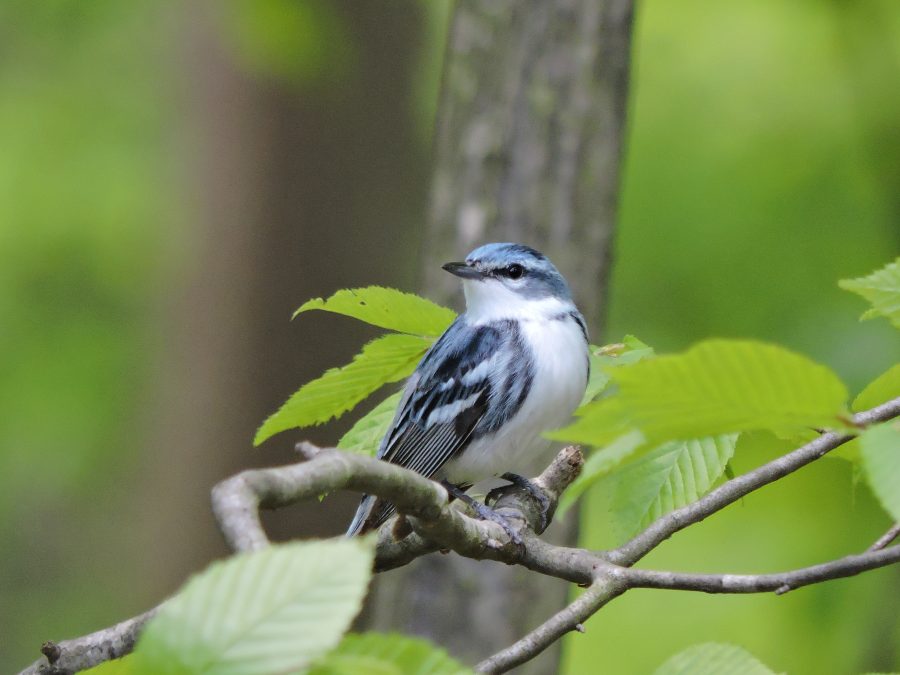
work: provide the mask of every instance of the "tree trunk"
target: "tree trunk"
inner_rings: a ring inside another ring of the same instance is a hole
[[[423,258],[426,294],[447,303],[459,293],[457,281],[440,271],[440,263],[460,258],[482,242],[507,240],[530,244],[546,253],[567,276],[596,341],[601,333],[615,211],[626,104],[632,13],[631,0],[458,0],[452,20],[438,118],[430,214]],[[562,582],[529,579],[523,570],[435,554],[379,579],[373,614],[375,627],[428,636],[459,658],[472,662],[503,648],[555,612],[564,602],[570,589]],[[553,673],[559,668],[560,643],[520,669],[521,673]],[[551,527],[551,538],[575,543],[577,515]]]

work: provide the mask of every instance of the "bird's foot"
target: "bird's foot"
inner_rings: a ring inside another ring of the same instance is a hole
[[[473,508],[480,519],[490,521],[496,523],[501,526],[514,544],[519,547],[523,547],[524,543],[518,531],[512,525],[508,519],[490,507],[473,499],[470,505]]]
[[[551,506],[550,500],[541,488],[531,480],[515,473],[508,472],[501,475],[501,478],[510,482],[511,484],[524,490],[537,501],[540,507],[540,532],[544,531],[548,525]],[[486,504],[495,501],[503,494],[501,493],[509,486],[501,486],[490,491],[486,497]]]
[[[442,480],[442,484],[451,496],[460,500],[473,509],[477,516],[482,520],[490,521],[496,523],[501,526],[512,542],[518,547],[522,548],[524,543],[517,529],[513,527],[508,518],[498,513],[490,507],[480,502],[467,494],[457,486]]]

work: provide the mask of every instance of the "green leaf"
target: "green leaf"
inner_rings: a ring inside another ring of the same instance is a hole
[[[582,402],[582,406],[593,400],[605,390],[610,380],[609,369],[632,364],[654,355],[653,349],[632,335],[626,335],[622,343],[607,345],[600,347],[591,345],[589,349],[590,371],[589,381]],[[581,412],[576,411],[576,415]]]
[[[855,412],[867,410],[900,396],[900,364],[896,364],[866,386],[853,402],[850,408]],[[861,460],[861,439],[857,437],[843,444],[828,454],[829,458],[841,459],[850,462],[858,467]]]
[[[644,444],[645,440],[642,433],[635,430],[621,436],[605,447],[594,451],[588,457],[578,477],[562,494],[557,510],[556,519],[562,518],[575,501],[588,489],[592,487],[600,480],[609,474],[612,470]]]
[[[729,461],[725,466],[723,471],[724,475],[727,480],[733,480],[736,476],[736,475],[730,461]]]
[[[837,459],[847,461],[856,466],[861,460],[859,437],[850,440],[844,443],[837,448],[829,452],[826,456],[829,459]]]
[[[375,542],[370,538],[342,538],[275,546],[215,563],[193,579],[173,598],[167,602],[145,630],[135,651],[137,674],[225,673],[232,675],[247,675],[288,672],[303,669],[336,645],[359,610],[371,573]]]
[[[374,456],[394,417],[402,395],[402,390],[387,397],[368,413],[360,419],[345,433],[337,444],[338,448],[353,452],[367,454]]]
[[[328,654],[309,671],[309,675],[465,675],[473,672],[451,658],[446,652],[425,640],[396,634],[367,633],[359,635],[347,635],[337,648]]]
[[[900,396],[900,364],[896,364],[871,381],[859,394],[853,401],[851,408],[855,413],[872,408]],[[861,452],[860,438],[854,438],[828,453],[828,457],[836,459],[842,459],[858,466],[862,458]]]
[[[317,298],[308,301],[295,311],[292,318],[304,312],[316,309],[345,315],[379,327],[403,333],[425,336],[438,336],[445,331],[455,318],[456,314],[451,310],[419,296],[390,288],[373,286],[364,288],[340,290],[327,299]]]
[[[690,647],[672,657],[654,671],[654,675],[775,675],[775,673],[742,648],[729,644],[705,643]]]
[[[604,391],[610,380],[609,376],[602,366],[602,350],[606,348],[589,345],[589,358],[590,370],[589,377],[585,392],[580,405],[583,406],[590,402]]]
[[[704,495],[723,474],[727,464],[733,455],[738,434],[732,434],[696,440],[669,442],[657,448],[638,460],[627,465],[611,476],[612,492],[611,508],[617,533],[624,540],[663,515],[695,501]]]
[[[629,424],[629,416],[619,396],[610,396],[584,405],[577,413],[579,415],[572,424],[561,429],[545,432],[544,436],[550,439],[599,447],[605,446],[615,441],[621,436],[637,430]]]
[[[653,348],[632,334],[626,334],[623,339],[623,343],[626,347],[628,352],[633,354],[637,357],[635,360],[649,356],[653,356],[655,352]]]
[[[884,508],[895,521],[900,521],[900,420],[895,419],[869,428],[859,438],[865,478]]]
[[[628,367],[610,370],[611,381],[619,387],[618,394],[586,404],[573,424],[545,435],[552,439],[602,447],[631,430],[640,430],[653,445],[669,440],[687,439],[755,429],[767,429],[782,435],[794,436],[810,427],[844,427],[846,388],[832,371],[804,357],[777,346],[752,341],[710,340],[698,344],[682,354],[645,359]]]
[[[858,294],[870,302],[873,307],[862,315],[861,320],[882,316],[887,317],[895,327],[900,328],[900,256],[892,262],[865,277],[841,280],[837,283],[841,288]]]
[[[273,435],[285,430],[323,423],[334,417],[339,417],[386,383],[399,381],[410,375],[431,344],[430,339],[408,335],[389,334],[369,342],[350,364],[326,371],[324,375],[306,384],[293,394],[281,408],[267,419],[256,433],[253,445],[258,445]]]
[[[900,364],[895,364],[865,387],[861,393],[854,399],[851,408],[855,413],[872,408],[887,401],[900,396]]]
[[[808,427],[839,427],[844,425],[846,388],[831,370],[781,347],[752,341],[726,340],[709,340],[698,344],[682,354],[653,358],[613,372],[613,380],[621,387],[618,396],[632,426],[642,430],[650,442],[701,437],[754,429],[768,429],[778,433],[794,433]]]
[[[736,444],[735,454],[744,457],[763,458],[768,459],[784,455],[798,447],[798,443],[790,439],[780,437],[768,430],[755,430],[741,433]]]

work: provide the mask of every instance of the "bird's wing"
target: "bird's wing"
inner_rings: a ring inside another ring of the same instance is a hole
[[[428,477],[434,476],[445,463],[467,446],[478,423],[487,413],[492,385],[490,376],[506,337],[494,326],[469,327],[458,319],[427,354],[408,383],[394,421],[379,450],[378,458],[408,468]]]
[[[377,455],[380,459],[411,469],[431,479],[451,459],[461,453],[477,435],[497,428],[519,408],[530,385],[529,358],[513,348],[520,339],[514,325],[504,322],[470,327],[460,317],[431,348],[408,381],[389,432],[385,436]],[[347,535],[363,533],[378,527],[394,513],[394,505],[367,494],[362,500]]]

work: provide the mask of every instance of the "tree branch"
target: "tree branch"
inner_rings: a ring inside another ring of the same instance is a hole
[[[603,606],[626,590],[626,585],[608,575],[600,575],[576,600],[533,631],[507,648],[495,654],[476,665],[475,672],[495,674],[503,673],[530,660],[567,633],[576,630],[584,633],[583,623]]]
[[[781,593],[783,589],[792,589],[829,580],[852,576],[874,569],[900,562],[900,544],[889,548],[848,556],[825,563],[782,573],[751,575],[719,574],[691,574],[630,568],[619,568],[621,574],[629,588],[650,588],[695,591],[717,594],[724,593],[735,594],[769,592]]]
[[[900,545],[887,547],[900,532],[900,526],[894,526],[866,552],[790,572],[760,575],[696,574],[634,569],[630,566],[676,532],[711,515],[758,488],[786,476],[852,438],[846,435],[828,432],[804,446],[724,484],[696,502],[662,517],[624,545],[607,553],[550,545],[535,534],[541,520],[540,506],[529,492],[516,487],[506,488],[493,507],[507,518],[523,542],[517,546],[499,524],[470,517],[460,502],[450,503],[444,487],[413,472],[369,457],[299,443],[298,450],[306,461],[289,466],[245,471],[216,485],[212,493],[213,509],[224,538],[235,552],[259,550],[270,544],[259,518],[259,508],[277,508],[339,489],[348,489],[377,495],[394,503],[401,515],[384,524],[377,535],[375,571],[395,568],[441,548],[472,558],[496,560],[590,587],[583,595],[516,643],[478,664],[479,672],[501,673],[532,658],[569,631],[578,629],[581,623],[615,597],[632,588],[657,588],[723,593],[777,592],[846,576],[900,562]],[[30,675],[56,675],[81,670],[129,653],[146,621],[158,610],[153,610],[93,634],[56,644],[45,643],[44,657],[21,672]],[[559,497],[580,472],[584,460],[578,448],[565,448],[534,482],[545,492],[554,510]],[[860,427],[900,416],[900,397],[854,417],[854,424]],[[393,533],[400,517],[411,527],[413,533],[397,541]]]
[[[109,627],[81,637],[56,643],[47,641],[42,645],[41,650],[44,656],[19,673],[19,675],[60,675],[87,669],[109,660],[120,658],[131,652],[143,626],[154,616],[161,605],[142,614]]]
[[[854,437],[836,432],[828,432],[801,447],[750,472],[730,480],[697,501],[661,517],[625,544],[607,553],[605,557],[611,562],[623,565],[632,565],[661,543],[680,530],[699,522],[752,492],[791,473],[817,459]],[[854,425],[860,428],[896,417],[900,414],[900,397],[869,410],[856,414],[853,418]]]
[[[376,494],[394,503],[400,512],[430,521],[440,516],[449,503],[447,493],[439,484],[411,471],[367,456],[343,452],[335,449],[320,449],[307,443],[299,443],[297,450],[307,461],[293,465],[244,471],[216,485],[212,492],[212,508],[220,529],[229,546],[236,552],[256,550],[268,546],[269,542],[259,518],[259,508],[275,509],[341,489],[348,489]]]
[[[900,534],[900,523],[896,523],[883,535],[870,546],[868,550],[871,551],[876,551],[884,548],[893,542]]]

